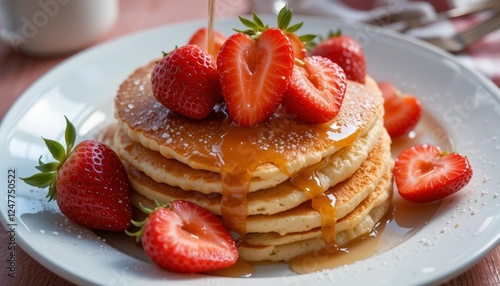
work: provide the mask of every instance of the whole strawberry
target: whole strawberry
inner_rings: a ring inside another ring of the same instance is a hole
[[[209,51],[208,42],[208,28],[200,28],[192,35],[188,42],[189,46],[190,45],[194,44],[199,46],[211,54],[215,62],[217,60],[217,56],[220,49],[224,43],[227,38],[225,35],[218,31],[214,30],[213,33],[213,45],[212,50]]]
[[[213,108],[221,96],[221,91],[215,62],[212,56],[206,51],[198,45],[187,45],[177,48],[166,55],[158,62],[153,71],[151,76],[152,90],[155,97],[158,101],[175,113],[185,116],[192,119],[202,119],[208,116],[212,112]]]
[[[312,55],[321,56],[328,58],[344,69],[348,80],[352,80],[364,84],[366,73],[366,62],[364,52],[358,41],[351,37],[338,33],[334,33],[327,39],[319,43],[311,52]]]
[[[238,252],[234,241],[219,219],[212,213],[206,209],[192,202],[180,200],[176,200],[167,205],[157,204],[156,209],[149,209],[142,206],[142,210],[149,216],[142,222],[132,221],[134,225],[141,228],[135,233],[125,232],[132,236],[136,236],[137,241],[141,241],[144,250],[154,263],[163,269],[183,273],[205,272],[228,267],[234,264],[238,258]]]
[[[66,117],[66,130],[65,134],[66,148],[55,140],[44,139],[45,143],[56,162],[43,163],[40,158],[37,168],[40,172],[29,177],[21,179],[28,184],[37,187],[44,188],[48,187],[48,195],[49,201],[55,199],[62,213],[70,219],[80,225],[97,230],[116,231],[122,231],[129,226],[132,215],[131,196],[127,173],[123,164],[113,150],[105,144],[91,140],[86,140],[81,142],[73,148],[76,136],[75,128]]]

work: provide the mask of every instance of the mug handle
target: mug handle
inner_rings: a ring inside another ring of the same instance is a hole
[[[16,49],[23,42],[23,38],[9,30],[8,27],[10,26],[8,22],[10,17],[15,17],[17,14],[12,0],[0,0],[0,13],[2,17],[3,21],[3,26],[0,31],[0,42],[4,43],[9,44]]]

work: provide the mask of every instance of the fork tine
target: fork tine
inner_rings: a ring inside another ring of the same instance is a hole
[[[461,52],[471,44],[480,39],[489,33],[499,28],[500,28],[500,10],[496,10],[492,16],[486,20],[465,31],[459,33],[454,36],[446,38],[435,37],[427,38],[424,37],[420,39],[428,42],[446,50],[453,53]]]
[[[487,34],[499,28],[500,28],[500,10],[497,10],[492,16],[483,22],[457,35],[456,39],[463,42],[464,46],[468,46],[476,41],[480,39]]]

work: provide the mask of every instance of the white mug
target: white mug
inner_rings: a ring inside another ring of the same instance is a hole
[[[0,40],[10,45],[17,51],[32,55],[43,56],[56,56],[75,52],[91,45],[112,28],[117,20],[118,0],[0,0],[0,17],[3,27],[0,31]]]

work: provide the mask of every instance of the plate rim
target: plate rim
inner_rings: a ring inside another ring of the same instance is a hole
[[[35,94],[35,92],[40,85],[43,85],[43,81],[55,74],[62,69],[68,68],[89,56],[98,53],[100,49],[105,49],[123,42],[129,41],[135,37],[145,37],[150,34],[154,34],[160,31],[171,29],[177,27],[186,27],[186,26],[203,24],[204,22],[200,20],[194,20],[169,24],[140,31],[135,32],[100,44],[76,54],[70,57],[57,65],[46,72],[26,89],[15,101],[9,108],[3,117],[0,123],[0,138],[5,132],[7,122],[12,122],[14,126],[21,113],[15,114],[15,110],[21,110],[26,107],[26,103],[37,100],[42,94]],[[453,56],[420,40],[404,35],[398,35],[399,40],[403,40],[416,45],[450,59],[475,76],[480,83],[488,89],[489,93],[495,96],[497,100],[500,100],[500,93],[497,86],[485,76],[478,72],[471,69],[460,62]],[[33,249],[31,245],[22,236],[18,241],[21,248],[38,262],[42,264],[53,272],[70,281],[77,283],[86,283],[88,281],[71,272],[61,272],[59,266],[41,255]],[[447,273],[453,277],[461,273],[479,261],[496,247],[500,242],[500,231],[497,236],[492,238],[489,244],[483,246],[480,250],[476,251],[480,255],[475,255],[473,259],[456,267],[454,271]],[[357,24],[353,29],[358,29],[367,30],[391,37],[395,38],[396,33],[379,27],[375,28],[371,26],[361,24]],[[342,26],[347,23],[328,19],[323,19],[320,17],[298,16],[299,19],[311,22],[324,21]],[[452,277],[444,276],[442,277],[436,277],[432,280],[425,280],[430,283],[438,282]],[[2,211],[2,224],[6,227],[5,215]],[[218,22],[235,22],[235,19],[229,19]],[[1,142],[0,146],[4,146],[5,142]],[[51,263],[51,267],[45,263]],[[29,253],[26,248],[31,249]]]

